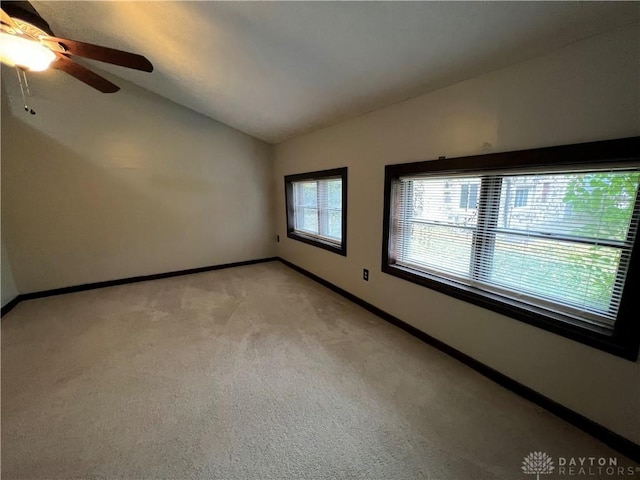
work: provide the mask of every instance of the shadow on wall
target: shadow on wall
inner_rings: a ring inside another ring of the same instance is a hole
[[[9,123],[6,116],[3,127],[2,164],[2,224],[4,235],[14,268],[14,276],[19,289],[23,293],[87,282],[96,281],[96,271],[105,280],[136,274],[155,273],[156,256],[164,249],[163,240],[168,232],[184,231],[187,221],[168,204],[160,204],[142,192],[127,185],[126,178],[119,178],[107,169],[99,166],[15,117]],[[162,223],[153,220],[162,217]]]

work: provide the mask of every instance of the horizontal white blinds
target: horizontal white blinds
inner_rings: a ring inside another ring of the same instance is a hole
[[[331,178],[327,179],[293,182],[294,228],[296,232],[318,237],[331,243],[340,244],[342,237],[342,178]]]
[[[421,176],[403,177],[394,185],[393,225],[390,254],[397,264],[455,281],[532,305],[565,314],[609,328],[613,327],[620,303],[629,259],[639,220],[637,195],[640,175],[637,169],[509,174],[505,173],[462,176]]]

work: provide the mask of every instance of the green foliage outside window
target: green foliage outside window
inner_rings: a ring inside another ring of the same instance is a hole
[[[568,183],[563,202],[570,207],[573,213],[581,214],[581,218],[589,218],[593,221],[588,221],[577,227],[573,233],[578,236],[623,241],[627,239],[628,231],[634,208],[640,174],[636,172],[607,172],[573,176]],[[574,255],[577,267],[588,271],[593,301],[607,305],[611,298],[616,280],[617,268],[611,267],[611,255],[598,246],[591,246],[587,255],[583,252]]]

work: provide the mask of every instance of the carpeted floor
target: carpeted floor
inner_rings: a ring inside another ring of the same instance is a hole
[[[526,453],[541,450],[565,456],[621,456],[601,443],[431,347],[277,262],[255,265],[22,302],[2,322],[2,478],[42,479],[46,478],[207,479],[472,479],[525,478],[520,467]]]

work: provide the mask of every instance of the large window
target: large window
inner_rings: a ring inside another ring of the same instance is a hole
[[[287,227],[288,237],[326,249],[346,256],[346,220],[347,168],[336,169],[295,175],[285,177],[285,190],[287,209]]]
[[[420,163],[387,167],[387,177],[383,271],[430,287],[580,340],[628,358],[636,358],[639,338],[637,313],[638,295],[634,253],[640,216],[640,151],[638,139],[623,140],[473,157]]]

